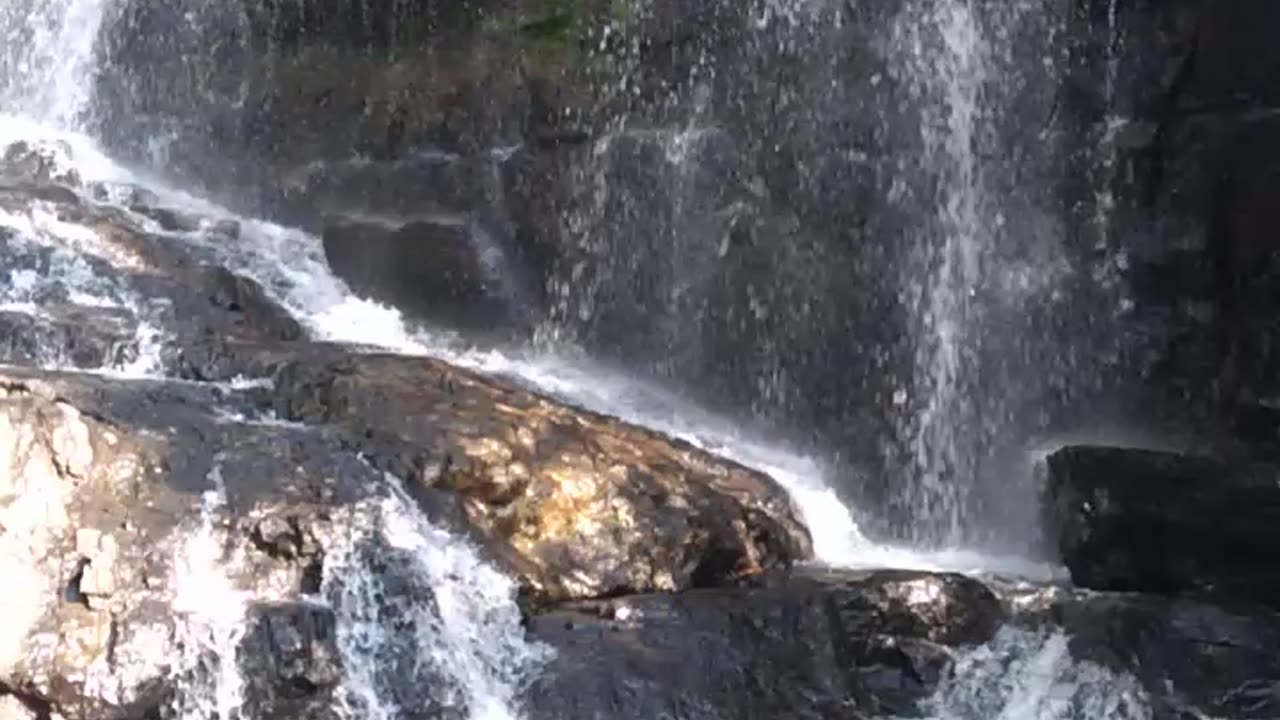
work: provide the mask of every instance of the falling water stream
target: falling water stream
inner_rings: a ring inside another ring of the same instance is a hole
[[[971,487],[981,418],[975,412],[972,380],[976,373],[974,344],[981,341],[975,309],[990,239],[996,228],[977,153],[983,119],[981,92],[989,77],[989,51],[971,5],[966,2],[909,4],[893,28],[922,109],[920,127],[924,142],[924,166],[936,173],[936,216],[917,241],[915,261],[906,268],[904,296],[919,322],[913,383],[920,397],[914,401],[914,412],[906,418],[914,478],[903,495],[916,520],[915,541],[929,544],[954,545],[963,539],[967,490]]]
[[[413,329],[392,309],[356,297],[328,270],[317,239],[300,230],[244,217],[238,241],[190,234],[231,268],[254,277],[320,339],[433,355],[479,370],[511,376],[551,394],[682,438],[771,474],[791,492],[814,536],[818,561],[847,568],[888,566],[1013,575],[1044,582],[1061,578],[1060,569],[1016,557],[995,557],[965,550],[956,544],[965,521],[963,483],[955,480],[968,472],[971,413],[967,381],[975,326],[970,301],[984,274],[985,234],[1000,221],[985,195],[983,169],[975,153],[984,120],[981,98],[988,53],[971,5],[963,0],[938,0],[902,16],[895,33],[919,75],[927,162],[938,174],[937,214],[920,240],[917,257],[926,271],[903,292],[918,313],[922,338],[915,364],[918,411],[910,422],[916,475],[910,502],[919,510],[926,552],[876,544],[867,539],[826,480],[823,463],[743,433],[734,422],[692,406],[681,398],[568,352],[461,349],[454,341]],[[466,542],[428,524],[390,477],[382,499],[352,511],[317,599],[334,607],[344,668],[344,710],[350,718],[402,718],[405,704],[422,700],[398,684],[399,661],[430,669],[444,693],[474,720],[516,719],[521,682],[544,652],[523,639],[511,581],[482,562]],[[233,213],[112,161],[81,131],[94,108],[90,94],[96,38],[110,0],[27,0],[0,9],[0,109],[0,140],[42,142],[85,179],[145,185],[166,200],[217,217]],[[1009,630],[960,660],[960,670],[933,702],[938,718],[1145,718],[1140,691],[1102,668],[1073,662],[1063,637]],[[204,501],[201,527],[193,529],[177,565],[180,658],[174,670],[186,683],[177,714],[189,720],[236,717],[242,693],[235,648],[244,631],[244,608],[224,566],[228,562],[217,525],[225,501],[216,472]],[[0,298],[7,308],[28,309],[41,283],[58,283],[72,290],[78,303],[125,307],[145,321],[147,310],[102,269],[128,260],[109,256],[89,229],[55,221],[36,207],[0,218],[23,242],[55,250],[46,274],[22,270],[0,281]],[[433,603],[387,590],[371,562],[372,552],[380,563],[399,562],[401,575],[432,590]],[[104,361],[103,371],[155,374],[154,337],[136,359]],[[785,12],[792,4],[771,1],[769,13]]]

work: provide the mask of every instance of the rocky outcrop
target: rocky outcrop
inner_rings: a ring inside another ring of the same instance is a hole
[[[422,513],[458,533],[469,533],[537,599],[554,599],[727,584],[788,565],[807,549],[807,533],[788,515],[789,505],[763,477],[652,435],[421,359],[371,356],[331,367],[284,367],[274,392],[286,422],[263,413],[272,396],[252,384],[237,392],[221,386],[6,368],[0,374],[1,471],[0,554],[5,577],[22,591],[6,596],[0,684],[55,709],[69,720],[136,717],[168,708],[181,715],[230,692],[210,668],[238,664],[238,701],[262,717],[333,718],[345,664],[366,645],[342,645],[334,626],[373,612],[394,625],[440,589],[414,578],[413,557],[379,533],[388,513]],[[448,711],[448,693],[432,693],[412,663],[393,672],[396,697]],[[921,618],[912,632],[981,622],[959,601]],[[886,584],[880,603],[909,602],[911,585]],[[393,467],[406,474],[408,495],[384,471]],[[378,402],[401,419],[372,412]],[[384,583],[376,594],[360,583]],[[414,397],[415,382],[432,388]]]
[[[1109,21],[1095,11],[1093,48],[1110,63],[1098,62],[1088,83],[1098,114],[1095,127],[1116,126],[1116,163],[1108,184],[1120,201],[1111,220],[1115,245],[1133,260],[1133,299],[1147,332],[1161,340],[1149,382],[1214,410],[1214,423],[1230,427],[1248,443],[1252,456],[1275,461],[1280,455],[1275,438],[1280,422],[1273,405],[1280,387],[1276,352],[1278,296],[1274,167],[1280,158],[1280,127],[1274,116],[1280,100],[1269,79],[1280,65],[1280,56],[1265,29],[1280,21],[1280,7],[1265,0],[1226,3],[1185,1],[1119,6]],[[1099,96],[1104,89],[1114,92],[1112,99]],[[1110,49],[1102,53],[1104,34]]]
[[[201,667],[227,625],[244,623],[252,636],[262,632],[281,637],[290,618],[305,614],[297,604],[316,555],[277,558],[254,550],[245,540],[253,528],[279,513],[314,518],[313,506],[354,501],[374,489],[382,474],[325,448],[324,439],[280,425],[226,425],[217,417],[218,394],[209,390],[152,383],[123,384],[100,377],[9,369],[0,380],[3,463],[0,467],[0,558],[11,590],[5,597],[6,622],[0,644],[0,683],[51,707],[67,718],[137,718],[176,701],[200,702]],[[319,663],[327,651],[321,645],[275,643],[262,656],[260,708],[286,701],[298,686],[292,675],[301,655]],[[311,695],[332,691],[335,679],[315,672]],[[260,603],[297,607],[293,612],[254,608]]]
[[[1280,713],[1280,663],[1273,650],[1280,637],[1280,615],[1239,608],[1229,608],[1191,601],[1129,595],[1075,595],[1055,601],[1051,615],[1070,638],[1071,654],[1077,660],[1093,662],[1135,678],[1148,695],[1155,717],[1197,717],[1266,718]]]
[[[1098,447],[1067,447],[1049,457],[1046,524],[1073,579],[1079,586],[1098,589],[1167,594],[1206,594],[1239,601],[1260,602],[1280,609],[1280,571],[1275,563],[1280,542],[1280,489],[1274,469],[1233,465],[1219,461],[1164,452]]]
[[[256,282],[229,268],[224,259],[264,236],[132,187],[57,185],[53,173],[6,182],[0,172],[0,206],[11,214],[3,232],[0,367],[0,570],[18,591],[3,597],[6,621],[0,642],[0,707],[75,720],[209,715],[218,703],[239,703],[249,716],[324,719],[361,702],[345,684],[355,671],[377,696],[439,718],[466,714],[468,681],[448,663],[422,661],[445,652],[432,632],[464,594],[480,608],[483,633],[511,633],[506,651],[520,643],[518,592],[528,613],[562,599],[737,585],[808,558],[811,541],[787,495],[768,477],[671,439],[433,359],[374,354],[360,348],[315,342],[280,300],[290,288]],[[515,687],[526,668],[512,656],[487,660]],[[320,240],[308,237],[307,259],[322,269]]]
[[[664,436],[575,408],[433,359],[369,354],[328,363],[287,362],[276,373],[276,411],[282,419],[339,427],[358,443],[367,438],[374,458],[392,447],[398,467],[409,467],[416,481],[460,496],[468,519],[485,535],[511,550],[515,571],[534,594],[557,599],[722,585],[766,570],[783,568],[810,556],[810,539],[785,492],[768,477]]]
[[[956,576],[891,571],[866,573],[814,571],[790,577],[763,577],[758,588],[627,597],[605,602],[576,603],[533,619],[532,634],[555,647],[558,654],[531,692],[529,704],[532,718],[651,718],[706,719],[760,717],[912,716],[950,674],[955,650],[988,642],[1004,618],[998,598],[976,581]]]
[[[431,321],[434,325],[478,332],[502,330],[517,324],[515,303],[521,301],[504,286],[511,273],[498,247],[484,247],[491,242],[481,229],[464,217],[445,217],[403,223],[347,218],[332,218],[323,231],[324,253],[330,269],[358,294],[400,308],[410,315]]]

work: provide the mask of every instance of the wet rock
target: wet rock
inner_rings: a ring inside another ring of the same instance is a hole
[[[762,571],[787,567],[810,556],[810,538],[786,492],[767,476],[653,432],[604,417],[432,359],[369,354],[328,363],[287,362],[276,374],[276,413],[289,420],[337,426],[375,454],[392,449],[402,466],[415,467],[414,481],[461,497],[467,517],[491,542],[505,550],[505,559],[532,594],[552,598],[595,597],[610,594],[724,585]]]
[[[342,667],[336,643],[336,625],[332,611],[322,605],[292,604],[259,606],[250,610],[247,622],[249,629],[238,650],[242,672],[247,679],[246,701],[262,717],[288,718],[292,720],[316,720],[341,717],[329,695],[342,679]]]
[[[332,271],[360,295],[390,304],[415,317],[451,327],[480,328],[499,326],[509,313],[501,284],[502,259],[498,248],[482,248],[475,226],[465,218],[443,218],[402,223],[389,223],[348,219],[330,221],[323,233],[325,256]]]
[[[615,600],[573,604],[533,618],[532,634],[555,647],[557,656],[529,694],[530,718],[716,718],[771,717],[803,718],[900,716],[914,712],[950,671],[952,649],[987,642],[1003,617],[999,601],[978,582],[957,576],[904,572],[805,571],[790,577],[775,577],[753,588],[628,597]]]
[[[300,340],[304,334],[301,324],[283,307],[269,297],[260,283],[232,272],[221,266],[204,266],[199,271],[201,286],[209,303],[218,309],[233,315],[232,324],[243,329],[242,336],[282,341]]]
[[[1275,562],[1276,548],[1280,548],[1280,486],[1274,469],[1155,451],[1083,446],[1064,448],[1048,458],[1049,483],[1045,522],[1075,583],[1086,588],[1165,594],[1206,594],[1280,607],[1280,571]]]
[[[200,217],[192,213],[185,212],[175,208],[154,206],[141,204],[133,204],[130,209],[153,220],[164,230],[172,232],[194,232],[200,230],[203,224]]]
[[[275,190],[278,194],[276,212],[305,226],[323,230],[323,219],[315,216],[316,208],[323,208],[328,215],[347,213],[357,216],[404,218],[421,216],[425,213],[448,214],[466,213],[485,196],[484,179],[494,161],[488,158],[468,158],[449,151],[423,149],[396,159],[378,161],[366,159],[327,162],[318,159],[288,172]]]
[[[138,356],[136,323],[129,314],[113,308],[81,307],[65,305],[44,306],[37,314],[10,310],[0,311],[0,362],[26,365],[91,369],[122,366],[136,360]]]
[[[1189,600],[1127,594],[1065,592],[1048,602],[1040,611],[1016,620],[1018,625],[1044,628],[1066,634],[1071,658],[1077,663],[1092,662],[1124,677],[1134,678],[1148,697],[1155,717],[1271,718],[1280,710],[1280,660],[1273,651],[1280,639],[1280,614],[1245,606],[1220,606]]]
[[[0,379],[0,568],[12,590],[5,598],[6,622],[0,632],[0,687],[16,688],[71,720],[145,717],[165,702],[179,678],[198,678],[202,668],[179,650],[191,616],[207,603],[229,613],[244,601],[250,630],[245,662],[254,662],[255,699],[270,707],[332,707],[331,691],[337,674],[331,618],[311,604],[295,605],[319,586],[319,539],[341,511],[379,492],[385,477],[345,450],[340,439],[321,432],[252,420],[252,404],[241,407],[220,388],[113,379],[105,376],[6,369]],[[212,542],[226,553],[201,561],[202,544]],[[222,581],[243,595],[215,596]],[[212,584],[201,572],[227,575]]]
[[[64,145],[48,144],[44,145],[18,141],[5,148],[3,156],[0,160],[0,176],[8,180],[33,184],[39,186],[59,185],[70,188],[78,187],[81,182],[78,172],[69,167],[65,159],[71,155],[70,149]]]

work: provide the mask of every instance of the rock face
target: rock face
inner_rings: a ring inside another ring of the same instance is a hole
[[[889,571],[872,573],[818,572],[766,581],[761,588],[727,591],[695,591],[673,596],[638,596],[603,602],[578,603],[536,618],[531,632],[557,649],[557,656],[530,695],[532,718],[677,718],[682,720],[755,717],[828,718],[852,713],[864,717],[910,716],[950,672],[954,648],[986,643],[1004,618],[997,596],[975,581],[957,576]]]
[[[374,489],[381,474],[351,459],[346,461],[313,436],[281,426],[224,425],[212,409],[222,404],[215,392],[149,383],[134,387],[94,376],[7,370],[0,382],[3,453],[0,528],[0,557],[13,591],[5,596],[6,623],[0,645],[0,681],[20,695],[51,706],[67,718],[135,718],[169,705],[172,694],[191,693],[171,702],[198,702],[200,681],[195,678],[214,615],[251,627],[250,636],[285,637],[288,622],[307,614],[297,603],[316,555],[274,558],[260,551],[240,564],[224,562],[224,540],[244,552],[250,529],[277,513],[311,516],[316,503],[348,503]],[[260,708],[290,701],[299,667],[324,662],[334,654],[331,631],[325,641],[263,646]],[[331,671],[307,673],[312,697],[332,691],[337,680]],[[226,510],[231,525],[224,529],[212,525],[214,509]]]
[[[464,217],[446,217],[400,224],[339,218],[327,223],[323,233],[324,254],[332,271],[360,295],[392,305],[437,325],[476,331],[494,331],[516,325],[515,303],[520,299],[509,295],[504,283],[505,262],[498,248],[485,249],[483,232]]]
[[[468,519],[487,536],[513,551],[518,575],[538,595],[558,599],[721,585],[747,575],[787,566],[810,555],[809,532],[797,521],[790,499],[771,479],[657,434],[560,404],[531,393],[434,360],[372,354],[327,364],[285,363],[276,374],[276,411],[281,418],[313,424],[334,424],[354,438],[375,437],[374,449],[392,441],[420,483],[459,495]]]
[[[1280,21],[1280,8],[1266,0],[1244,0],[1234,3],[1181,1],[1123,7],[1113,21],[1114,35],[1123,38],[1112,50],[1116,81],[1112,120],[1095,117],[1096,126],[1121,120],[1116,174],[1111,185],[1120,201],[1113,225],[1137,271],[1134,293],[1137,308],[1162,343],[1151,380],[1215,409],[1218,424],[1229,426],[1249,442],[1254,457],[1280,458],[1275,434],[1280,422],[1273,405],[1280,383],[1276,368],[1278,290],[1274,167],[1280,158],[1280,125],[1275,120],[1276,89],[1267,79],[1280,65],[1280,55],[1265,30]],[[1161,283],[1150,284],[1151,267],[1160,268]],[[1105,64],[1098,64],[1094,78],[1101,78]],[[1104,84],[1090,83],[1096,93]],[[1097,31],[1105,24],[1098,14]]]
[[[1085,588],[1166,594],[1197,593],[1263,603],[1280,609],[1280,574],[1276,562],[1280,541],[1280,484],[1273,469],[1235,466],[1214,460],[1159,452],[1097,447],[1068,447],[1050,456],[1046,523],[1075,582]]]
[[[1280,638],[1280,616],[1270,613],[1224,608],[1197,602],[1145,596],[1077,593],[1054,600],[1045,627],[1057,628],[1070,636],[1069,649],[1075,660],[1098,663],[1103,668],[1128,674],[1146,691],[1154,718],[1203,717],[1258,718],[1274,717],[1280,710],[1280,663],[1272,649]]]

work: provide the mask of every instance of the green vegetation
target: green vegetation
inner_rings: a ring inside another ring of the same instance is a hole
[[[615,42],[628,33],[632,18],[632,0],[533,0],[530,7],[517,15],[508,27],[509,31],[521,40],[528,43],[570,49],[584,45],[593,45],[599,41],[598,32],[605,27],[612,27]]]
[[[584,21],[584,0],[543,0],[542,6],[533,15],[519,18],[515,30],[518,37],[531,42],[568,46],[575,44],[582,36]]]

